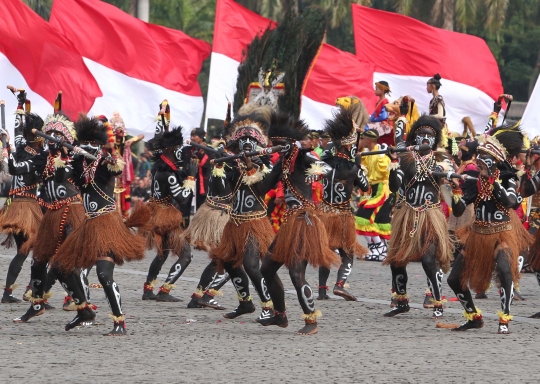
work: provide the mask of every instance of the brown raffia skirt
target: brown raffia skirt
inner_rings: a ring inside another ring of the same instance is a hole
[[[314,267],[318,267],[323,266],[329,268],[333,265],[338,267],[341,263],[341,258],[330,248],[328,235],[324,224],[317,214],[315,210],[311,208],[306,209],[299,210],[291,214],[281,226],[277,234],[271,251],[273,260],[277,262],[283,263],[288,267],[302,261],[306,260]],[[355,231],[354,220],[351,228]]]
[[[188,229],[184,232],[184,236],[189,243],[197,249],[209,252],[219,244],[225,227],[229,221],[229,217],[228,211],[213,207],[205,203],[200,206],[189,225]]]
[[[128,227],[129,224],[123,222],[122,216],[117,210],[92,219],[86,219],[79,228],[70,235],[60,247],[51,262],[56,263],[62,271],[68,272],[76,268],[88,268],[94,265],[99,258],[104,257],[110,257],[114,259],[116,265],[123,265],[124,261],[142,260],[145,255],[145,238],[131,231]]]
[[[358,243],[355,225],[355,218],[350,210],[337,213],[331,212],[326,212],[318,208],[317,213],[319,217],[323,222],[326,230],[329,243],[329,246],[332,250],[337,249],[343,249],[348,254],[354,253],[354,255],[361,256],[368,254],[368,250],[360,244]],[[318,207],[320,208],[322,204]]]
[[[413,230],[415,218],[415,211],[407,205],[402,205],[395,208],[391,222],[393,230],[390,238],[388,255],[382,265],[392,265],[398,267],[406,266],[408,263],[421,261],[422,258],[434,243],[437,247],[435,251],[436,257],[441,269],[446,273],[450,268],[450,262],[452,258],[453,248],[453,244],[449,236],[446,219],[442,210],[437,208],[424,211],[418,213],[418,224],[416,233],[411,237],[409,233]]]
[[[143,235],[146,239],[147,249],[152,249],[155,245],[158,255],[162,255],[164,249],[170,249],[174,255],[178,255],[182,254],[185,242],[182,235],[183,231],[181,226],[182,222],[182,215],[180,211],[173,206],[170,206],[153,202],[147,203],[137,203],[131,215],[137,220],[138,215],[148,215],[150,218],[144,226],[139,229],[139,233]]]
[[[510,266],[512,270],[512,277],[515,285],[519,282],[518,258],[521,251],[525,250],[532,242],[533,238],[522,225],[521,221],[513,209],[510,209],[509,215],[512,229],[491,234],[485,234],[476,232],[473,227],[460,228],[456,233],[465,249],[463,253],[465,264],[462,276],[462,284],[464,287],[468,285],[472,290],[485,292],[489,287],[495,270],[495,250],[500,244],[505,243]]]
[[[33,258],[40,263],[48,263],[56,253],[58,249],[65,239],[68,234],[78,229],[86,219],[84,207],[81,203],[72,203],[59,209],[50,209],[46,211],[41,221],[33,249]]]
[[[14,243],[13,235],[23,235],[26,239],[20,250],[21,253],[29,253],[34,245],[38,231],[39,226],[43,215],[41,208],[35,199],[29,198],[13,198],[9,206],[6,204],[0,212],[0,232],[8,237],[1,243],[9,249]]]
[[[274,232],[270,223],[267,217],[250,220],[237,225],[231,221],[227,223],[223,231],[223,237],[218,246],[212,249],[210,253],[210,257],[217,262],[220,267],[225,263],[234,263],[234,267],[238,267],[242,265],[245,251],[249,244],[258,247],[259,258],[262,258],[267,252],[269,247],[274,239]]]

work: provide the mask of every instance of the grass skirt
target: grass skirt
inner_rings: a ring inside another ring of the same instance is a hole
[[[474,222],[475,218],[475,214],[474,205],[470,203],[466,208],[464,213],[459,217],[457,217],[451,214],[448,219],[448,229],[451,231],[455,231],[460,228],[465,227],[470,227]]]
[[[450,262],[452,258],[453,246],[449,236],[446,219],[442,210],[437,208],[424,211],[418,213],[418,225],[416,233],[411,237],[410,233],[413,229],[415,218],[415,211],[405,204],[395,208],[392,220],[392,226],[395,230],[393,231],[390,239],[388,255],[382,265],[392,265],[398,267],[406,266],[408,263],[421,261],[422,257],[426,254],[431,245],[436,245],[435,255],[442,270],[446,273],[450,268]]]
[[[91,219],[86,219],[79,228],[70,235],[59,248],[57,254],[53,257],[52,262],[57,264],[63,272],[69,272],[75,268],[91,268],[100,257],[112,257],[116,265],[123,265],[124,261],[142,260],[145,255],[145,238],[131,231],[127,226],[139,226],[143,223],[129,222],[124,223],[122,216],[117,210]]]
[[[205,203],[199,207],[199,208],[190,223],[188,229],[184,232],[184,236],[189,243],[197,249],[208,252],[219,244],[225,227],[229,221],[229,214],[224,210],[212,207],[206,203]]]
[[[317,212],[318,215],[323,222],[326,230],[330,249],[343,249],[348,254],[354,253],[356,255],[361,257],[368,254],[368,250],[357,242],[357,236],[355,228],[355,218],[350,211],[330,212],[325,212],[322,208],[324,203],[321,203]]]
[[[314,267],[318,267],[323,266],[329,268],[333,265],[338,266],[341,264],[341,258],[330,248],[328,236],[325,226],[313,208],[309,208],[296,211],[286,219],[278,232],[271,252],[273,260],[284,264],[288,267],[302,261],[306,260]]]
[[[212,249],[209,256],[221,266],[225,263],[233,263],[235,268],[241,266],[243,263],[244,254],[248,244],[257,245],[259,257],[262,259],[267,252],[270,245],[274,239],[274,232],[267,216],[259,219],[253,219],[242,223],[238,226],[231,221],[227,223],[223,231],[223,235],[222,240],[217,247]]]
[[[491,284],[496,265],[495,260],[495,250],[501,243],[506,243],[507,256],[512,270],[512,278],[516,286],[519,280],[518,259],[520,252],[526,249],[532,242],[532,237],[523,226],[519,218],[513,209],[509,209],[509,213],[511,229],[491,234],[485,234],[476,232],[473,227],[466,227],[459,229],[456,233],[460,241],[465,246],[464,255],[465,265],[462,276],[462,284],[464,287],[468,285],[472,290],[486,292]]]
[[[182,222],[182,215],[180,211],[173,206],[164,205],[153,202],[147,203],[137,203],[132,214],[132,219],[139,221],[138,216],[143,215],[151,217],[144,226],[139,229],[139,233],[143,235],[146,239],[147,249],[151,250],[156,247],[158,255],[162,255],[164,249],[171,250],[174,255],[178,256],[182,254],[185,242],[182,235],[183,231],[181,226]]]
[[[1,243],[8,248],[12,247],[14,243],[13,235],[23,235],[26,239],[20,250],[21,253],[26,254],[30,252],[35,242],[37,235],[40,222],[43,216],[41,208],[35,199],[29,198],[13,198],[9,206],[6,204],[0,212],[0,232],[8,237]]]
[[[68,235],[79,228],[86,219],[84,207],[81,203],[72,203],[59,209],[50,209],[46,211],[41,221],[33,249],[33,258],[39,263],[48,263],[55,254],[60,246]],[[64,219],[65,223],[61,224]]]

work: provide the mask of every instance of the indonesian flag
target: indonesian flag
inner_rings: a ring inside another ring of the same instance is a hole
[[[492,111],[494,102],[503,91],[497,62],[483,39],[473,36],[432,27],[411,18],[402,15],[376,10],[353,4],[352,9],[356,54],[364,60],[373,64],[375,68],[374,81],[386,80],[389,84],[392,94],[390,99],[396,99],[401,96],[410,95],[414,97],[420,112],[429,113],[429,103],[432,97],[426,90],[426,83],[436,72],[442,76],[440,92],[446,104],[446,113],[449,130],[461,132],[463,125],[460,120],[466,116],[470,116],[478,132],[482,132]]]
[[[71,40],[83,57],[84,61],[101,88],[103,95],[97,99],[90,110],[91,114],[111,116],[116,110],[120,113],[130,134],[146,134],[147,138],[153,134],[155,125],[154,120],[159,110],[159,104],[163,99],[167,99],[171,108],[171,120],[173,125],[181,125],[184,129],[184,136],[188,137],[191,129],[200,125],[204,104],[197,79],[203,63],[210,53],[210,46],[205,42],[190,37],[180,31],[146,23],[127,14],[110,4],[97,0],[55,0],[53,6],[50,19],[51,26]]]
[[[96,97],[101,96],[100,89],[74,46],[44,20],[19,0],[1,0],[0,5],[0,72],[2,80],[0,87],[0,98],[6,101],[6,126],[13,136],[14,119],[7,117],[16,110],[17,100],[5,85],[9,85],[25,89],[32,106],[32,111],[44,117],[53,112],[53,104],[58,91],[62,90],[65,95],[63,103],[63,109],[71,118],[76,118],[78,112],[90,109]]]
[[[217,3],[213,45],[212,50],[206,113],[206,118],[225,119],[228,101],[233,101],[238,73],[237,69],[243,57],[243,53],[254,37],[263,33],[269,27],[275,26],[274,22],[255,13],[250,11],[231,0],[218,0]],[[372,87],[373,79],[373,66],[369,63],[365,62],[351,54],[345,52],[324,43],[308,76],[302,99],[301,118],[305,119],[311,129],[322,130],[325,119],[331,118],[336,98],[353,95],[360,97],[369,108],[375,106],[375,100]]]
[[[540,135],[540,115],[536,109],[536,107],[540,105],[540,81],[537,80],[536,84],[530,97],[523,115],[521,121],[521,128],[529,134],[529,138],[532,139],[535,137]]]

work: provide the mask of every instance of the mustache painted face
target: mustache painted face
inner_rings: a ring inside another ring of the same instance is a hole
[[[87,143],[85,144],[81,144],[80,147],[87,152],[94,155],[100,150],[101,146],[99,145],[92,145],[91,143]]]
[[[427,144],[431,147],[433,147],[435,143],[435,137],[431,135],[427,134],[418,134],[415,139],[416,144],[418,145]]]
[[[242,151],[250,151],[254,150],[257,146],[257,141],[249,137],[245,137],[240,139],[239,140],[239,146]]]

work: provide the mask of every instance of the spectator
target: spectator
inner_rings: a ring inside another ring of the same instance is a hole
[[[137,200],[148,201],[150,197],[150,190],[149,185],[147,186],[144,179],[139,179],[138,182],[137,186],[133,189],[131,194],[132,198]]]
[[[150,162],[146,156],[145,154],[141,154],[139,159],[138,176],[141,178],[143,178],[150,175],[151,166]]]

